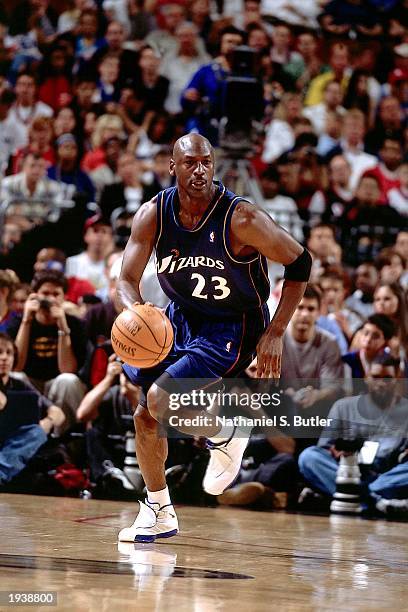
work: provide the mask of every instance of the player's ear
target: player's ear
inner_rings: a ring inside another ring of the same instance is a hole
[[[169,172],[171,176],[174,176],[175,174],[175,161],[172,159],[170,159],[169,168]]]

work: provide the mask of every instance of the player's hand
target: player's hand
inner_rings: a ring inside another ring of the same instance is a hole
[[[281,372],[281,359],[283,347],[283,340],[282,336],[277,336],[273,334],[274,333],[267,330],[262,336],[257,346],[257,378],[270,378],[279,379]]]
[[[199,92],[194,88],[190,88],[184,91],[183,97],[187,100],[191,102],[197,102],[199,101],[201,97]]]

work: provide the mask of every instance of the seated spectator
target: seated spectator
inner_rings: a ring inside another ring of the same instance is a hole
[[[406,359],[408,354],[408,320],[406,298],[403,290],[398,283],[380,282],[377,286],[374,293],[374,299],[373,303],[375,313],[385,315],[391,319],[396,326],[397,334],[390,344],[390,348],[395,356],[399,356],[403,359]]]
[[[208,62],[210,58],[198,45],[198,30],[194,24],[187,22],[183,22],[175,29],[175,36],[177,40],[177,46],[175,50],[169,52],[165,55],[161,64],[160,73],[169,80],[169,90],[164,105],[164,109],[171,114],[175,114],[180,113],[182,109],[180,99],[183,91],[193,76],[199,69],[204,64]]]
[[[40,70],[38,94],[39,99],[50,107],[55,112],[66,105],[71,101],[72,95],[71,74],[72,76],[72,61],[69,57],[64,47],[56,45],[47,54],[42,62]]]
[[[12,311],[18,314],[22,314],[24,309],[24,305],[31,291],[30,286],[26,283],[18,283],[15,287],[12,295],[10,307],[11,311]]]
[[[290,162],[294,164],[296,169],[296,179],[295,190],[293,194],[296,200],[299,211],[303,218],[310,220],[310,224],[314,225],[321,220],[321,216],[325,209],[325,201],[324,192],[327,186],[328,180],[326,168],[316,151],[317,139],[316,135],[307,131],[303,131],[296,136],[294,148],[288,155]],[[309,121],[305,119],[302,121]]]
[[[303,413],[318,414],[319,409],[325,409],[327,402],[336,398],[340,391],[343,381],[343,366],[337,342],[332,335],[315,327],[320,314],[321,299],[320,294],[313,286],[308,285],[303,297],[296,310],[285,333],[283,344],[281,376],[283,387],[296,405]]]
[[[15,144],[16,148],[22,148],[28,144],[28,133],[31,122],[37,117],[51,117],[54,111],[47,105],[37,99],[36,83],[32,75],[23,73],[18,76],[15,87],[16,100],[10,110],[8,117],[15,130]]]
[[[360,264],[356,270],[354,281],[355,291],[347,298],[345,303],[350,310],[353,311],[364,320],[374,313],[374,308],[373,303],[374,297],[374,293],[378,280],[378,272],[374,263],[372,262],[365,262]]]
[[[350,164],[343,155],[335,155],[330,161],[328,165],[329,171],[329,189],[325,192],[326,204],[326,209],[324,215],[325,222],[335,222],[343,214],[345,209],[352,200],[353,193],[350,187],[351,168]]]
[[[113,211],[118,208],[123,208],[129,212],[136,212],[142,203],[150,199],[154,194],[151,193],[151,189],[142,183],[142,162],[129,153],[123,153],[119,158],[117,170],[120,178],[120,182],[105,187],[101,195],[99,205],[102,212],[105,217],[109,218]]]
[[[332,277],[328,276],[326,271],[319,277],[319,282],[318,286],[321,292],[321,302],[320,315],[316,323],[317,327],[330,333],[334,336],[338,345],[341,355],[344,355],[347,351],[349,338],[345,332],[344,327],[349,332],[347,320],[343,314],[336,317],[334,309],[334,301],[337,296],[337,292],[343,291],[343,295],[337,297],[340,304],[344,298],[344,281],[341,276],[339,281],[332,273]]]
[[[21,425],[4,437],[4,432],[0,432],[0,487],[8,483],[24,469],[37,452],[47,442],[47,436],[54,430],[59,430],[64,422],[65,418],[62,410],[41,394],[30,384],[13,377],[11,373],[17,358],[17,350],[12,338],[0,332],[0,410],[7,410],[9,392],[19,392],[19,409],[24,410],[24,395],[28,401],[32,398],[37,399],[40,420],[36,423]]]
[[[400,138],[396,136],[385,138],[379,150],[379,164],[368,172],[377,177],[379,181],[381,190],[381,201],[388,204],[389,203],[388,194],[391,189],[399,188],[400,182],[397,172],[403,159],[403,153],[402,144]]]
[[[59,137],[63,134],[75,134],[77,131],[77,123],[75,115],[73,110],[69,107],[63,107],[57,111],[54,120],[54,132],[55,138]]]
[[[118,164],[119,158],[123,150],[123,140],[117,136],[113,136],[104,141],[101,148],[104,152],[105,162],[89,173],[90,178],[95,186],[97,193],[97,200],[99,203],[102,192],[105,188],[121,181],[121,179],[118,173]]]
[[[305,100],[305,106],[310,106],[322,103],[324,89],[327,83],[334,80],[338,81],[341,85],[344,93],[348,83],[348,76],[347,71],[350,62],[348,49],[347,45],[342,42],[334,42],[331,46],[329,52],[329,70],[315,77],[311,82],[308,89]]]
[[[379,272],[379,278],[380,282],[389,283],[397,283],[403,286],[402,279],[406,266],[406,261],[401,254],[392,247],[387,247],[382,249],[376,258],[375,263]]]
[[[350,440],[358,438],[379,443],[376,455],[371,465],[363,471],[364,493],[365,503],[373,506],[384,515],[394,516],[393,512],[398,512],[408,517],[408,467],[406,447],[408,415],[408,404],[406,399],[399,396],[397,381],[399,370],[399,363],[386,354],[381,354],[370,365],[366,378],[368,393],[338,400],[328,414],[332,424],[324,430],[317,445],[305,449],[299,457],[299,469],[309,484],[317,491],[326,496],[333,496],[336,489],[336,478],[339,458],[343,452],[336,449],[335,441],[340,438]]]
[[[322,223],[320,223],[311,228],[307,244],[307,246],[311,253],[313,259],[312,276],[313,279],[318,279],[325,265],[334,265],[341,262],[341,249],[336,241],[334,229],[332,226]]]
[[[73,134],[63,134],[56,139],[56,145],[57,155],[56,164],[47,169],[47,173],[49,178],[57,182],[64,194],[64,199],[69,200],[78,194],[85,195],[87,202],[95,200],[95,189],[91,180],[87,174],[80,169],[78,159],[78,144]]]
[[[388,201],[391,207],[398,211],[401,216],[408,217],[408,162],[403,162],[399,167],[396,172],[397,179],[399,180],[399,184],[388,191]]]
[[[395,325],[389,317],[383,314],[373,314],[366,320],[361,328],[358,332],[359,338],[359,349],[342,355],[343,362],[347,364],[351,370],[352,379],[364,379],[368,374],[371,364],[380,353],[384,352],[390,341],[396,334],[396,329]],[[353,384],[354,390],[360,392],[363,387]]]
[[[46,175],[46,163],[42,157],[37,154],[28,152],[24,159],[21,173],[4,178],[1,185],[1,199],[16,202],[19,206],[19,213],[31,218],[44,215],[48,211],[55,207],[56,203],[61,202],[63,198],[63,193],[58,182],[49,179]],[[30,200],[41,201],[44,205],[40,204],[30,203]],[[45,203],[47,206],[46,210],[44,207]]]
[[[160,65],[161,59],[156,47],[145,44],[139,51],[138,69],[133,82],[133,88],[139,94],[146,104],[146,110],[152,113],[164,110],[164,103],[168,94],[169,84],[169,80],[160,73]],[[178,5],[178,9],[183,8]]]
[[[327,162],[336,155],[343,155],[350,164],[352,171],[350,179],[350,186],[353,191],[357,186],[360,178],[366,171],[375,167],[377,163],[377,158],[364,152],[364,138],[366,131],[364,114],[359,109],[352,109],[345,114],[342,130],[342,137],[339,145],[332,149],[327,156]]]
[[[312,79],[326,70],[319,53],[319,44],[317,35],[312,31],[300,32],[297,37],[296,46],[299,56],[292,60],[289,64],[285,66],[285,71],[293,77],[296,81],[296,88],[300,91],[306,91]]]
[[[98,66],[98,76],[96,84],[96,90],[93,96],[93,102],[97,103],[118,102],[120,98],[120,91],[118,86],[119,74],[119,58],[114,53],[108,53],[102,57]]]
[[[261,174],[260,182],[264,198],[263,207],[275,221],[294,236],[299,242],[303,242],[303,223],[298,214],[298,210],[295,200],[279,193],[280,183],[279,178],[279,172],[272,164]]]
[[[98,35],[99,25],[98,15],[95,9],[91,8],[84,8],[81,12],[76,30],[76,36],[75,55],[77,60],[76,63],[76,73],[80,72],[85,67],[86,63],[90,60],[94,53],[106,45],[106,40]]]
[[[367,118],[367,125],[371,127],[374,121],[374,113],[376,100],[374,100],[370,97],[369,90],[369,82],[370,74],[368,70],[357,68],[355,68],[352,73],[344,98],[344,107],[348,110],[355,108],[361,110]]]
[[[159,11],[161,19],[162,27],[152,30],[145,39],[145,43],[153,49],[156,49],[162,56],[171,51],[175,50],[177,47],[177,40],[175,34],[177,28],[185,19],[185,8],[179,4],[174,2],[170,2],[159,7]]]
[[[365,148],[370,154],[377,155],[382,144],[387,136],[394,136],[400,134],[404,126],[404,114],[397,98],[390,96],[386,96],[381,99],[378,108],[377,115],[374,126],[365,136]]]
[[[350,280],[348,275],[341,267],[335,266],[327,266],[323,271],[319,278],[318,284],[322,292],[322,314],[326,314],[329,318],[335,320],[340,327],[347,341],[349,343],[353,335],[363,322],[363,318],[359,314],[347,307],[345,300],[349,290]]]
[[[33,121],[29,129],[28,136],[28,142],[27,146],[17,150],[13,158],[12,171],[13,175],[21,171],[23,161],[28,153],[33,153],[44,159],[47,167],[55,163],[55,152],[53,146],[54,135],[53,130],[53,122],[51,118],[47,117],[36,117]]]
[[[326,83],[323,90],[323,98],[321,103],[306,107],[303,111],[304,116],[305,116],[311,120],[315,132],[319,137],[324,131],[326,126],[327,116],[329,112],[334,112],[344,116],[345,112],[346,112],[342,105],[343,97],[343,92],[340,83],[333,80]]]
[[[361,256],[359,251],[370,256],[374,253],[379,243],[384,242],[386,234],[388,228],[401,228],[404,224],[403,219],[396,210],[389,206],[381,204],[381,192],[378,178],[370,173],[366,173],[360,179],[353,199],[348,205],[338,222],[342,229],[342,243],[343,249],[348,250],[348,255]],[[374,226],[383,226],[382,234],[380,238],[369,229]],[[353,235],[350,233],[353,227]]]
[[[65,274],[66,254],[59,249],[52,247],[45,247],[38,252],[36,256],[36,260],[33,267],[35,273],[36,273],[46,270],[55,270]],[[82,296],[96,293],[95,292],[95,288],[89,281],[71,276],[66,278],[67,284],[67,288],[65,294],[65,299],[77,305]]]
[[[339,145],[341,136],[343,121],[343,115],[333,112],[328,112],[326,115],[326,120],[324,129],[318,140],[317,153],[321,156],[325,158],[331,150]]]
[[[15,318],[16,314],[13,310],[11,305],[15,290],[19,283],[19,279],[13,270],[5,269],[0,269],[0,332],[6,332],[11,321]]]
[[[107,56],[107,55],[117,57],[119,62],[119,71],[117,87],[118,90],[127,85],[134,77],[135,67],[138,60],[138,56],[135,50],[124,47],[126,36],[126,31],[123,24],[114,19],[109,20],[104,37],[106,45],[95,51],[90,60],[87,64],[86,71],[93,75],[96,80],[97,74],[97,68],[100,64],[101,60]],[[133,36],[130,40],[134,40]]]
[[[69,257],[66,262],[66,275],[88,280],[96,289],[100,289],[108,284],[104,273],[105,265],[104,261],[107,254],[112,251],[113,245],[111,224],[100,215],[97,214],[87,220],[84,226],[84,235],[83,239],[86,246],[85,250],[77,255]]]
[[[106,162],[106,158],[105,154],[104,145],[110,138],[115,137],[122,138],[123,134],[123,123],[118,115],[109,114],[105,114],[97,118],[92,136],[92,144],[93,150],[86,153],[82,161],[82,169],[86,172],[91,172]]]
[[[262,156],[262,160],[266,163],[270,163],[276,160],[283,153],[292,149],[295,143],[294,124],[297,119],[299,119],[302,113],[302,105],[300,96],[295,93],[285,93],[275,111],[273,119],[267,128]]]
[[[32,292],[27,299],[22,317],[19,317],[15,324],[9,326],[8,332],[15,340],[18,351],[18,357],[15,372],[24,372],[35,386],[64,411],[66,419],[64,426],[69,427],[75,423],[76,410],[85,392],[85,386],[78,376],[78,372],[84,362],[86,347],[86,339],[81,321],[75,317],[65,314],[63,306],[66,282],[62,274],[54,271],[44,271],[35,275],[32,284]]]
[[[272,47],[270,52],[272,61],[278,64],[285,65],[298,59],[299,59],[299,54],[295,51],[291,51],[292,35],[290,27],[283,23],[278,23],[273,28],[271,37],[272,39]]]
[[[129,382],[122,372],[121,363],[116,360],[116,356],[112,355],[109,360],[106,375],[95,387],[84,396],[77,410],[77,420],[86,423],[92,422],[92,426],[87,429],[86,437],[87,453],[91,474],[91,480],[95,484],[94,497],[121,497],[128,492],[136,492],[135,488],[123,469],[126,452],[125,445],[125,435],[128,430],[133,431],[133,414],[138,405],[140,394],[140,389]]]

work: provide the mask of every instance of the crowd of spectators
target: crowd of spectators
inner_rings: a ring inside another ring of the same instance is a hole
[[[132,416],[140,392],[121,375],[110,345],[110,329],[117,312],[113,298],[123,250],[134,214],[143,202],[173,183],[168,168],[173,143],[192,129],[206,135],[216,148],[217,160],[229,154],[221,139],[227,116],[228,86],[237,69],[235,49],[244,45],[252,58],[250,81],[263,98],[245,140],[244,153],[264,197],[259,204],[311,251],[313,259],[312,281],[289,326],[284,343],[282,380],[291,409],[305,415],[353,415],[356,407],[348,398],[360,396],[399,431],[391,440],[379,432],[378,459],[367,480],[370,499],[382,514],[408,510],[407,435],[400,432],[401,414],[408,422],[404,383],[408,366],[408,157],[408,31],[407,0],[22,0],[2,2],[0,8],[0,410],[11,415],[14,393],[27,394],[27,422],[6,435],[0,433],[0,490],[76,492],[87,489],[100,498],[141,494],[140,474],[131,459]],[[330,431],[316,432],[308,438],[256,435],[251,441],[237,482],[218,501],[225,504],[262,504],[279,508],[295,504],[301,486],[306,486],[301,502],[327,499],[333,494],[338,454]],[[168,475],[175,499],[210,503],[199,486],[207,456],[199,440],[171,441]],[[141,282],[144,297],[163,308],[167,300],[158,287],[152,259]],[[281,293],[280,271],[271,266],[271,313]],[[390,379],[387,405],[376,379]],[[373,432],[358,430],[358,434],[369,439]],[[39,411],[29,410],[34,398]]]

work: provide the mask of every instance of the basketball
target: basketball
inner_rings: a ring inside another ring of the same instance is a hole
[[[135,305],[119,314],[112,326],[111,339],[114,351],[126,364],[140,368],[149,368],[158,364],[168,355],[173,343],[173,329],[169,320],[157,307],[145,305]]]

